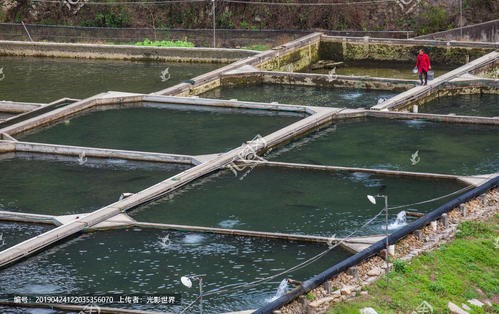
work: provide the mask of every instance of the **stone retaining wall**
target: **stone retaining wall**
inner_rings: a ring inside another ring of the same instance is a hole
[[[408,261],[422,253],[436,249],[442,244],[452,240],[456,234],[458,223],[471,220],[484,220],[498,213],[499,205],[499,189],[496,188],[454,209],[447,214],[447,219],[442,218],[436,221],[435,228],[431,224],[407,236],[395,244],[395,254],[392,258]],[[274,313],[288,314],[319,313],[326,313],[329,308],[335,304],[346,301],[352,300],[358,295],[368,294],[362,287],[368,286],[385,274],[386,263],[382,257],[376,255],[339,274],[319,287],[309,292],[309,298],[313,296],[313,301],[303,295]],[[387,254],[383,250],[382,254]]]
[[[355,61],[401,63],[413,63],[420,48],[425,48],[431,59],[432,63],[436,65],[461,65],[465,64],[471,60],[478,58],[499,48],[497,44],[482,45],[470,43],[465,44],[459,43],[460,45],[442,42],[425,40],[390,40],[374,39],[367,37],[363,40],[343,37],[337,37],[323,36],[319,50],[320,59],[339,61]]]

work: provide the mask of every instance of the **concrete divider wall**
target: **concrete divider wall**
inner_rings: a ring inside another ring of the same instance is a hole
[[[226,74],[221,77],[221,86],[253,85],[258,84],[279,84],[305,86],[315,86],[333,88],[354,88],[378,90],[387,90],[404,91],[416,86],[417,82],[413,80],[395,79],[367,77],[356,77],[340,75],[332,76],[321,74],[297,73],[261,71],[263,72],[256,72],[233,74]]]
[[[283,52],[279,50],[276,51],[275,57],[260,64],[258,66],[261,70],[272,71],[283,71],[288,72],[299,71],[318,61],[319,57],[320,37],[316,37],[315,39],[301,46],[294,49]]]
[[[392,63],[393,62],[415,63],[416,54],[420,48],[425,48],[430,56],[431,60],[433,64],[451,65],[462,65],[474,59],[478,58],[499,48],[499,44],[491,43],[487,44],[481,43],[463,43],[443,42],[427,40],[408,40],[365,38],[339,37],[323,36],[319,50],[319,55],[320,59],[339,61],[361,61],[376,62],[383,61]]]
[[[233,49],[193,48],[145,47],[141,46],[121,45],[83,44],[59,43],[31,42],[0,41],[0,55],[9,56],[32,56],[55,57],[80,58],[109,59],[115,59],[141,61],[151,61],[200,62],[228,63],[257,54],[258,52],[247,50]]]

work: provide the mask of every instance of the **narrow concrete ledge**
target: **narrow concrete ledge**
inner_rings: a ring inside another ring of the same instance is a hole
[[[2,100],[4,101],[0,101],[0,112],[11,113],[18,113],[16,114],[28,112],[41,107],[45,105],[46,104],[38,103],[18,102],[8,101]]]
[[[26,213],[18,212],[4,211],[0,211],[0,221],[24,222],[35,223],[50,224],[59,225],[63,223],[58,223],[56,217],[51,215],[45,215]]]
[[[352,167],[307,164],[297,163],[280,162],[266,161],[242,161],[238,163],[268,167],[276,167],[322,171],[339,172],[358,172],[375,174],[387,176],[414,177],[431,178],[435,179],[454,180],[460,180],[468,177],[464,177],[453,175],[432,173],[403,171],[379,169]]]
[[[315,109],[321,107],[302,106],[274,103],[267,103],[243,101],[231,100],[225,100],[204,98],[181,97],[150,95],[144,95],[143,100],[145,102],[153,102],[169,104],[186,105],[184,108],[189,109],[195,108],[195,106],[205,107],[209,109],[218,107],[220,108],[245,109],[254,110],[253,113],[258,113],[258,110],[271,111],[276,111],[303,114],[312,114],[316,112]],[[251,111],[246,111],[246,113],[251,113]]]
[[[18,141],[14,143],[14,151],[18,152],[33,153],[42,153],[46,154],[68,156],[78,158],[81,153],[85,153],[85,157],[119,159],[139,161],[169,163],[193,165],[197,164],[200,162],[192,156],[188,155],[172,154],[122,150],[74,146],[53,144],[35,143]]]
[[[371,110],[367,112],[367,116],[382,118],[395,119],[406,119],[410,120],[417,119],[436,122],[438,122],[468,124],[493,125],[499,125],[499,118],[497,117],[464,116],[458,115],[452,115],[418,113],[407,112],[387,111],[375,111]]]
[[[151,60],[158,61],[179,62],[228,63],[252,56],[258,53],[254,51],[241,49],[207,48],[156,47],[151,47],[128,45],[93,44],[71,43],[35,42],[0,41],[0,55],[17,56],[39,56],[52,57],[85,58],[114,59],[140,61],[146,61]]]
[[[252,73],[261,71],[257,68],[250,65],[244,65],[239,68],[231,70],[228,71],[223,74],[225,75],[236,74],[247,73]]]
[[[135,221],[127,215],[125,214],[119,214],[115,216],[108,219],[107,220],[97,224],[90,229],[89,230],[99,229],[101,230],[117,228],[121,228],[129,226],[133,226]]]
[[[499,172],[495,172],[497,173],[479,175],[471,176],[458,176],[459,180],[463,182],[471,185],[478,186],[485,183],[486,182],[497,176],[499,176]]]

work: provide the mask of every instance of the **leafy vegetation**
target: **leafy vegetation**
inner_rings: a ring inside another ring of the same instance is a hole
[[[134,45],[139,46],[145,46],[166,47],[181,47],[190,48],[195,47],[194,43],[186,41],[179,41],[181,40],[173,41],[166,40],[158,41],[152,41],[146,38],[143,42],[138,42]]]
[[[423,10],[420,15],[420,20],[418,32],[420,34],[426,34],[435,32],[442,31],[455,27],[452,22],[447,11],[444,7],[430,5]]]
[[[390,285],[388,289],[386,280],[380,280],[367,288],[369,295],[356,298],[354,302],[344,303],[332,306],[328,313],[358,313],[361,308],[369,306],[381,313],[407,313],[413,311],[424,301],[428,302],[433,308],[435,313],[448,313],[447,305],[449,301],[459,305],[472,298],[490,298],[499,294],[499,257],[497,245],[497,241],[499,234],[499,215],[486,222],[467,222],[460,224],[456,239],[451,243],[444,245],[438,250],[419,256],[407,264],[396,260],[390,276]],[[484,309],[473,307],[473,313],[485,313]],[[499,305],[494,305],[490,312],[499,313]]]

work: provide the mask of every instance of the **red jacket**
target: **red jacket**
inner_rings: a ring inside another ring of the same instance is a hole
[[[428,72],[430,67],[430,61],[429,56],[425,53],[421,54],[418,54],[417,57],[416,66],[418,69],[419,74],[421,74],[423,70],[426,72]]]

